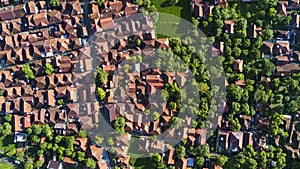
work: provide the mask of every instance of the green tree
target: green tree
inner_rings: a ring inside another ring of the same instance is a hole
[[[33,135],[31,138],[32,142],[36,144],[40,142],[40,137],[36,136],[38,135]]]
[[[140,39],[136,39],[136,45],[139,46],[141,45],[141,40]]]
[[[55,8],[59,6],[60,4],[59,5],[59,0],[50,0],[50,4],[49,2],[50,6],[50,7]]]
[[[103,70],[100,66],[96,71],[95,75],[96,73],[96,82],[100,84],[104,83],[104,81],[106,81],[108,76],[106,72],[104,71]]]
[[[34,79],[35,77],[33,71],[31,69],[29,64],[24,64],[21,70],[22,70],[22,71],[25,75],[26,80]]]
[[[98,87],[97,90],[97,96],[101,99],[99,100],[104,100],[106,95],[106,92],[100,87]]]
[[[142,63],[143,61],[143,57],[141,55],[137,55],[137,61],[138,63]]]
[[[155,121],[159,119],[160,115],[157,111],[154,111],[151,115],[152,119]]]
[[[41,161],[36,161],[35,164],[36,169],[37,168],[41,168],[43,166],[43,162]]]
[[[33,159],[29,158],[24,166],[24,169],[34,169],[34,164]]]
[[[14,148],[10,149],[7,153],[6,151],[6,154],[8,157],[13,157],[17,152],[16,148]]]
[[[47,124],[46,123],[43,127],[43,135],[47,137],[48,138],[50,139],[48,140],[52,140],[53,136],[53,132],[54,132],[52,128]]]
[[[58,144],[59,143],[62,141],[63,137],[59,135],[55,137],[54,142]]]
[[[200,23],[199,20],[194,17],[192,17],[192,20],[191,20],[194,26],[197,27],[198,27]]]
[[[85,153],[80,151],[77,151],[77,158],[79,162],[81,162],[85,160]]]
[[[106,1],[104,0],[97,0],[97,4],[100,6],[102,6],[102,4]]]
[[[78,133],[78,136],[82,138],[86,138],[87,136],[87,135],[86,131],[82,130],[81,129]]]
[[[209,157],[210,153],[210,149],[208,144],[204,144],[204,145],[197,147],[197,154],[204,157]]]
[[[231,122],[230,129],[233,131],[240,131],[241,125],[240,125],[238,120],[236,117],[235,119],[230,121]]]
[[[64,104],[64,99],[60,99],[57,101],[58,105],[64,105],[65,103]]]
[[[95,135],[95,143],[98,144],[98,145],[103,143],[104,139],[102,136],[97,135],[96,137]]]
[[[48,63],[46,63],[45,66],[45,73],[48,75],[52,74],[54,71],[54,69],[52,65]]]
[[[95,169],[97,164],[92,158],[88,158],[86,161],[86,167],[90,168],[91,169]]]
[[[181,159],[185,156],[186,152],[186,150],[184,146],[180,145],[177,147],[176,146],[175,154],[176,152],[176,157],[179,159]]]
[[[228,157],[224,156],[225,155],[221,155],[217,157],[217,162],[220,166],[224,166],[228,160]]]
[[[4,96],[5,90],[1,89],[0,90],[0,96]]]
[[[120,133],[125,133],[125,118],[123,117],[119,117],[114,121],[113,125],[116,131]]]
[[[73,145],[75,141],[75,137],[73,136],[68,136],[70,137],[65,137],[65,141],[67,145],[68,148],[73,148]]]
[[[4,120],[7,122],[11,122],[12,120],[12,116],[13,118],[12,114],[7,114],[4,116]]]
[[[111,146],[114,144],[113,138],[109,137],[107,140],[107,144]]]
[[[125,64],[123,67],[125,73],[128,73],[132,68],[133,67],[128,64]]]
[[[181,118],[174,116],[171,118],[171,123],[175,129],[177,129],[181,127],[183,123],[183,120]]]
[[[36,135],[40,135],[42,133],[43,129],[44,128],[40,125],[34,125],[31,127],[34,134]]]
[[[159,163],[161,160],[161,155],[157,153],[152,157],[154,162],[157,163]]]
[[[203,167],[203,166],[205,162],[205,158],[204,157],[200,157],[199,156],[195,157],[195,166],[199,168]]]
[[[273,36],[273,30],[271,29],[264,29],[262,32],[263,38],[264,40],[268,40],[272,38]]]

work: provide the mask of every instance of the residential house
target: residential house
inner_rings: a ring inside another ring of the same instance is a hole
[[[255,23],[251,23],[249,29],[250,37],[253,38],[257,38],[260,34],[261,36],[262,31],[262,27],[258,27]]]
[[[61,162],[59,161],[55,161],[51,160],[48,162],[47,169],[63,169],[63,166]]]
[[[234,21],[232,20],[225,20],[224,22],[224,26],[225,32],[229,34],[233,34],[234,32]]]
[[[263,44],[262,48],[261,46],[262,58],[270,58],[272,57],[274,52],[273,53],[274,49],[274,43],[270,42],[264,41]]]
[[[234,71],[243,72],[243,65],[244,61],[239,59],[237,60],[235,60],[233,65],[233,69]]]

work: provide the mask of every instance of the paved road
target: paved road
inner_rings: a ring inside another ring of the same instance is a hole
[[[84,12],[83,15],[84,23],[87,29],[88,33],[88,34],[89,39],[92,35],[92,31],[90,25],[90,20],[88,14],[88,8],[90,1],[88,0],[83,0],[82,3],[82,7]],[[107,150],[106,146],[103,147],[105,151],[103,151],[103,155],[102,159],[106,162],[108,168],[112,168],[112,157],[110,153]],[[107,115],[104,116],[105,119],[100,119],[100,124],[103,123],[102,120],[109,120],[109,116]],[[98,65],[93,64],[93,69],[96,70],[98,66]],[[93,53],[94,46],[91,46],[92,50],[92,55],[95,56]],[[103,113],[103,109],[99,109],[100,113]],[[100,115],[100,118],[104,117]],[[94,61],[93,63],[95,63]]]

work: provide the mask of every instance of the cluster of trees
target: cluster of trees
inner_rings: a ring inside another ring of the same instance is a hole
[[[167,102],[167,106],[172,110],[179,110],[181,106],[181,103],[180,90],[176,82],[172,84],[166,84],[162,90],[162,95],[164,96],[164,100],[168,101]]]
[[[263,111],[263,115],[269,117],[271,121],[269,128],[266,132],[273,136],[279,135],[286,136],[288,134],[279,127],[282,122],[283,114],[294,114],[300,107],[295,103],[300,100],[295,93],[299,94],[299,79],[297,75],[291,77],[275,78],[273,74],[275,66],[271,59],[262,59],[260,55],[260,49],[264,40],[270,40],[273,36],[272,26],[277,28],[281,25],[287,26],[291,18],[278,15],[275,8],[277,4],[276,0],[261,1],[256,2],[260,5],[253,6],[247,3],[243,3],[239,5],[236,3],[229,3],[226,8],[215,7],[212,15],[202,21],[201,26],[206,33],[214,37],[210,38],[211,41],[223,41],[225,45],[224,50],[224,54],[221,58],[229,85],[227,89],[229,98],[228,105],[231,108],[228,116],[231,126],[231,130],[237,131],[241,128],[237,117],[241,114],[245,114],[254,116],[259,112],[256,112],[256,104],[259,103],[270,105],[270,107]],[[251,23],[263,28],[263,33],[256,38],[250,38],[251,36],[247,36],[248,28]],[[235,22],[234,29],[235,33],[231,35],[223,31],[224,21],[231,19]],[[235,72],[233,69],[233,64],[236,59],[244,60],[244,73]],[[272,84],[270,89],[266,89],[259,81],[262,76],[272,78]],[[245,80],[246,87],[242,88],[234,84],[238,80]],[[193,22],[197,25],[196,21]]]
[[[45,73],[48,75],[52,74],[54,71],[54,69],[52,65],[48,63],[46,63],[45,66]]]
[[[225,168],[233,169],[240,168],[247,168],[251,169],[262,168],[272,168],[281,169],[285,167],[286,166],[285,161],[286,161],[285,157],[286,155],[282,150],[281,148],[275,148],[272,146],[269,147],[268,151],[266,151],[262,150],[258,152],[254,150],[252,146],[248,146],[242,150],[242,152],[232,158],[231,157],[225,165]]]
[[[125,122],[125,118],[123,117],[119,117],[113,122],[113,126],[115,130],[119,133],[124,134],[125,132],[125,124],[126,126]]]
[[[59,0],[50,0],[49,4],[51,8],[56,8],[60,6]]]
[[[6,114],[3,118],[3,120],[0,125],[0,139],[4,139],[8,136],[12,134],[12,128],[11,124],[12,120],[12,114]]]
[[[192,20],[195,26],[199,26],[208,36],[214,36],[210,38],[211,42],[218,41],[224,42],[224,54],[220,58],[223,63],[223,65],[229,85],[227,89],[229,99],[227,103],[230,108],[229,115],[226,116],[230,122],[230,127],[232,131],[239,131],[241,127],[239,123],[238,116],[244,114],[254,116],[258,113],[270,119],[270,124],[268,128],[262,132],[271,136],[275,136],[280,135],[287,138],[287,131],[283,131],[283,115],[286,114],[294,115],[300,108],[299,103],[299,95],[300,91],[299,84],[299,78],[300,74],[295,74],[291,76],[278,78],[273,75],[275,69],[275,65],[271,59],[261,59],[260,49],[264,40],[269,40],[273,38],[273,29],[286,29],[291,20],[291,16],[282,16],[278,15],[276,10],[277,0],[259,0],[255,6],[253,3],[242,3],[230,2],[225,8],[215,7],[212,12],[213,14],[199,21],[194,18]],[[254,152],[253,148],[250,147],[243,150],[243,152],[236,157],[231,159],[226,167],[231,168],[283,168],[285,164],[285,155],[280,148],[272,148],[267,152],[263,151],[259,152]],[[253,38],[248,34],[250,26],[253,23],[264,30],[260,33],[257,38]],[[235,24],[234,28],[235,34],[230,34],[224,32],[224,20],[233,20]],[[233,70],[233,64],[236,59],[240,59],[244,61],[244,72],[240,73]],[[262,76],[271,78],[271,83],[270,88],[264,87],[260,81]],[[268,105],[266,109],[261,112],[256,112],[256,107],[257,103]],[[245,80],[246,86],[243,88],[234,84],[238,80]]]
[[[31,68],[29,64],[24,64],[22,68],[23,69],[21,69],[25,76],[26,80],[34,79],[35,77],[32,69]]]
[[[98,85],[102,84],[103,83],[107,80],[108,76],[106,72],[104,71],[103,70],[100,66],[96,71],[95,74],[95,80]]]
[[[95,80],[97,88],[96,91],[96,96],[101,100],[99,101],[103,101],[104,100],[106,95],[106,91],[101,87],[106,80],[107,80],[108,76],[108,74],[104,71],[103,70],[100,66],[96,71],[95,74]]]
[[[88,158],[85,152],[80,151],[76,151],[74,148],[75,136],[64,136],[55,134],[52,126],[47,124],[43,125],[34,125],[27,129],[27,132],[32,146],[29,146],[26,157],[26,163],[24,167],[27,169],[36,168],[42,167],[43,163],[37,159],[41,156],[45,156],[51,158],[53,154],[57,155],[58,160],[62,161],[65,157],[69,157],[74,159],[78,161],[81,166],[85,166],[93,169],[96,168],[96,162],[92,158]],[[87,135],[84,131],[80,130],[77,137],[87,137]],[[40,142],[42,137],[45,137],[45,139],[42,143]]]
[[[153,12],[157,11],[156,7],[151,3],[151,0],[136,0],[136,3],[145,10],[142,11],[145,12],[150,11],[148,12]]]

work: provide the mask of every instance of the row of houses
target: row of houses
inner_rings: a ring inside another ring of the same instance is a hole
[[[13,130],[15,134],[15,142],[18,143],[28,144],[27,139],[26,130],[33,125],[40,125],[49,124],[54,127],[55,134],[66,135],[77,135],[80,129],[87,129],[98,126],[100,107],[95,95],[95,88],[94,79],[92,71],[92,59],[90,53],[85,53],[88,34],[88,27],[84,21],[83,9],[79,0],[61,1],[59,9],[50,9],[47,1],[27,1],[18,5],[6,7],[0,13],[0,57],[1,61],[0,82],[0,88],[3,94],[0,99],[0,110],[1,114],[13,114]],[[85,152],[90,157],[97,161],[97,168],[107,168],[108,162],[104,160],[103,155],[104,151],[102,147],[94,144],[93,141],[87,138],[76,138],[74,145],[76,150]],[[55,155],[52,160],[47,161],[41,156],[40,161],[44,162],[44,166],[48,168],[58,168],[62,167],[62,163],[55,158]],[[24,63],[29,64],[34,76],[33,79],[27,80],[22,70]],[[62,162],[65,164],[76,165],[75,159],[66,157]],[[47,75],[45,71],[46,64],[50,64],[53,68],[53,72]],[[41,144],[46,138],[41,138]],[[81,121],[85,122],[80,125]]]

